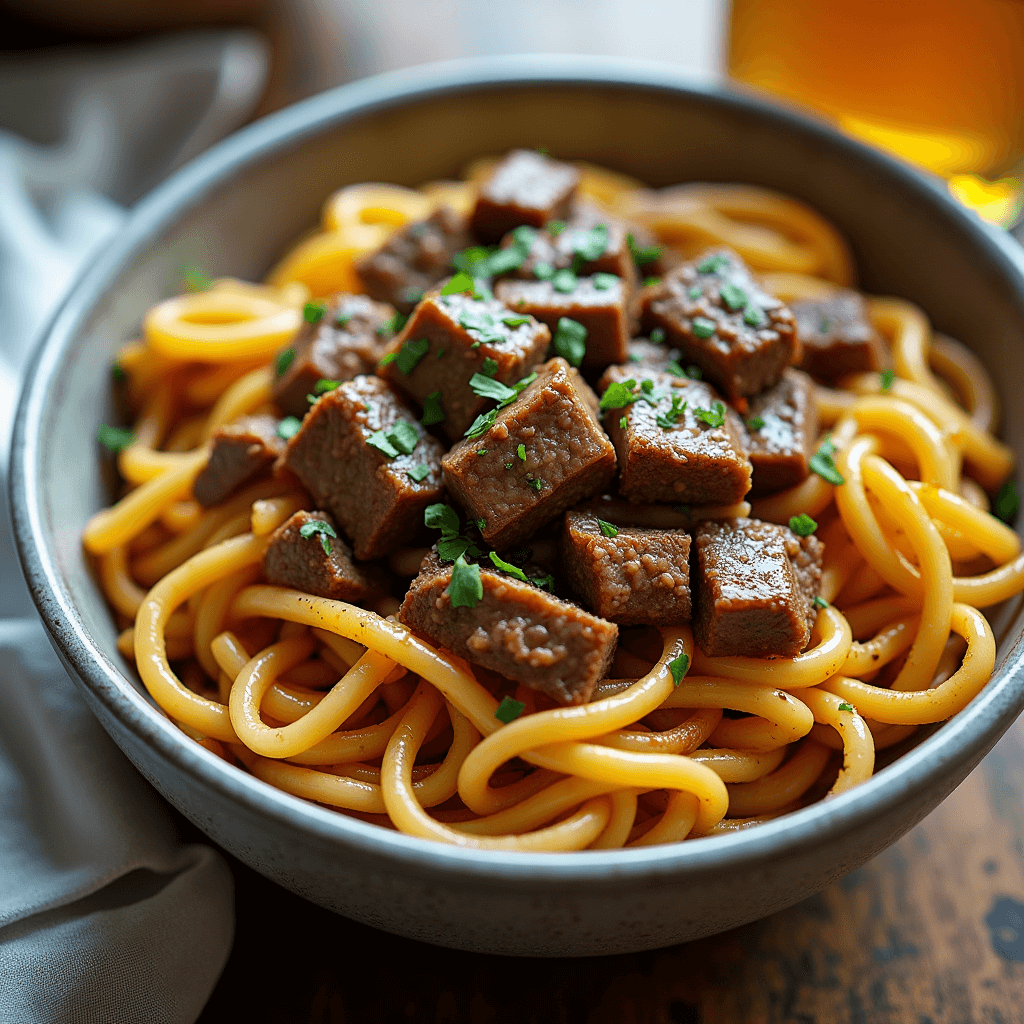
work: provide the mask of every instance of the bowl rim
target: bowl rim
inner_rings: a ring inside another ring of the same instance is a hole
[[[633,59],[549,54],[456,60],[423,65],[346,84],[276,112],[231,135],[169,177],[134,208],[123,228],[75,282],[43,331],[27,370],[11,439],[10,502],[16,543],[28,586],[53,644],[103,711],[178,771],[249,811],[329,844],[346,846],[410,872],[443,875],[451,871],[498,887],[530,882],[557,885],[570,878],[614,886],[627,879],[734,870],[829,843],[937,784],[946,766],[982,757],[1024,706],[1024,643],[1016,642],[1002,671],[960,714],[858,788],[750,829],[666,846],[566,853],[527,853],[466,849],[387,830],[279,791],[190,742],[104,653],[85,627],[47,547],[38,474],[47,394],[66,351],[109,287],[137,252],[203,196],[240,170],[345,121],[419,100],[485,89],[591,85],[686,95],[718,109],[755,115],[807,139],[817,140],[889,180],[969,239],[1024,297],[1024,249],[954,201],[940,184],[900,161],[839,133],[822,120],[763,100],[751,92],[697,81],[674,65]]]

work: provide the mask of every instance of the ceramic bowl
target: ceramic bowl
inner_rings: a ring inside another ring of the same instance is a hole
[[[105,728],[156,789],[217,843],[280,885],[339,913],[405,936],[464,949],[537,956],[623,953],[662,946],[725,930],[792,904],[873,856],[919,821],[962,781],[1019,713],[1024,702],[1020,619],[1005,611],[998,621],[999,650],[993,680],[966,710],[854,791],[748,831],[655,848],[543,855],[468,851],[396,834],[279,792],[207,753],[181,733],[150,703],[116,646],[116,627],[79,545],[83,525],[110,497],[111,478],[94,438],[98,425],[112,417],[109,368],[117,347],[136,334],[145,309],[174,291],[184,264],[258,280],[300,234],[316,223],[323,199],[342,184],[379,180],[410,184],[453,174],[471,158],[520,146],[545,146],[562,158],[584,158],[660,185],[695,180],[746,182],[782,190],[820,209],[850,240],[866,291],[907,297],[925,309],[937,327],[972,346],[993,374],[1005,401],[1004,436],[1021,452],[1024,411],[1011,395],[1024,376],[1024,255],[1012,241],[954,203],[940,185],[820,124],[738,93],[691,86],[670,67],[590,58],[542,57],[435,65],[352,84],[289,108],[235,134],[186,167],[140,203],[117,238],[74,287],[47,331],[26,383],[16,421],[11,482],[16,536],[28,581],[55,648]]]

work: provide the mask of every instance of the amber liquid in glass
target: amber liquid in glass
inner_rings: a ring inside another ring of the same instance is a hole
[[[732,0],[728,59],[730,75],[741,82],[767,90],[832,117],[845,130],[947,178],[953,193],[991,220],[1005,224],[1018,213],[1022,191],[1021,164],[1024,157],[1024,0]]]

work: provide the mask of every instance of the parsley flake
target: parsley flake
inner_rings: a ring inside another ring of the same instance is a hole
[[[620,280],[617,275],[605,272],[601,272],[593,275],[591,279],[593,286],[596,290],[607,290],[613,288]]]
[[[366,443],[380,451],[389,458],[396,458],[400,454],[398,449],[394,445],[384,430],[378,430],[370,435],[367,439]]]
[[[616,537],[619,531],[614,525],[599,518],[597,520],[601,532],[605,537],[610,538]]]
[[[536,279],[543,280],[549,280],[555,275],[555,269],[549,262],[541,261],[534,265],[533,272]]]
[[[396,358],[395,363],[397,367],[403,374],[407,375],[411,373],[426,354],[429,349],[430,341],[426,338],[415,339],[404,342]]]
[[[561,317],[558,321],[551,347],[556,355],[563,357],[573,366],[578,368],[582,363],[586,353],[587,328],[579,322],[566,317]]]
[[[703,317],[695,317],[692,322],[691,328],[693,335],[699,338],[708,338],[714,335],[716,331],[716,325],[714,321]]]
[[[855,710],[854,706],[847,702],[839,703],[838,710],[846,712],[852,712]]]
[[[649,340],[654,344],[662,344],[666,338],[666,332],[664,328],[660,327],[654,327],[649,334]]]
[[[656,415],[656,424],[661,428],[667,430],[673,429],[678,425],[678,421],[683,415],[687,407],[687,402],[683,401],[678,395],[673,395],[671,399],[671,404],[669,409]],[[698,415],[703,410],[696,410]]]
[[[1004,484],[1000,490],[995,502],[994,509],[996,516],[1004,522],[1009,523],[1015,518],[1019,509],[1020,501],[1018,491],[1014,480],[1010,478]]]
[[[412,287],[405,289],[402,296],[404,302],[414,305],[418,303],[422,300],[424,294],[423,290]]]
[[[530,316],[522,315],[514,315],[510,316],[502,317],[502,322],[506,327],[515,328],[528,324],[531,318]]]
[[[480,397],[489,398],[499,401],[505,401],[515,397],[515,391],[491,377],[476,372],[469,381],[470,387],[474,393]]]
[[[822,442],[817,451],[811,458],[809,463],[811,470],[833,485],[838,486],[844,483],[844,478],[837,469],[833,457],[837,450],[828,435]]]
[[[656,276],[651,276],[643,279],[642,283],[642,287],[646,288],[648,287],[652,287],[661,283],[661,278]]]
[[[341,381],[323,378],[321,378],[314,384],[314,394],[321,395],[334,390],[340,386]]]
[[[414,426],[408,421],[400,420],[392,427],[387,436],[393,445],[403,454],[411,454],[419,442],[419,435]]]
[[[881,375],[881,390],[884,392],[889,392],[893,387],[896,377],[894,370],[890,368],[883,371]]]
[[[748,305],[745,310],[743,316],[743,321],[748,325],[755,328],[759,328],[763,326],[767,323],[767,317],[764,311],[758,307],[753,305]]]
[[[727,283],[720,288],[720,296],[722,301],[731,312],[736,312],[745,308],[749,303],[749,298],[743,289],[732,283]]]
[[[600,399],[599,411],[603,412],[613,409],[619,409],[624,408],[636,401],[638,397],[632,393],[636,385],[636,380],[631,378],[623,382],[611,382]]]
[[[609,231],[607,225],[603,223],[598,223],[591,230],[577,232],[573,240],[573,251],[578,260],[585,262],[592,262],[603,256],[607,248],[609,237]]]
[[[817,608],[822,609],[829,607],[829,603],[825,599],[820,596],[815,596],[812,601],[812,605]]]
[[[798,515],[791,517],[789,521],[789,527],[792,532],[801,537],[806,537],[812,534],[817,528],[817,522],[806,513],[802,513]]]
[[[697,267],[697,271],[702,274],[709,274],[716,273],[729,265],[729,259],[724,254],[718,253],[706,257]]]
[[[550,220],[545,226],[546,232],[553,237],[556,237],[562,233],[566,227],[566,222],[562,220]]]
[[[686,376],[686,373],[677,361],[671,359],[665,366],[665,371],[676,377]]]
[[[281,438],[287,441],[297,433],[301,427],[301,422],[297,417],[289,416],[284,418],[279,422],[276,433]]]
[[[416,483],[420,483],[430,475],[430,469],[428,465],[422,463],[414,466],[406,471],[406,475]]]
[[[452,608],[466,607],[471,608],[475,607],[483,598],[483,587],[480,575],[479,566],[467,563],[464,555],[459,555],[452,568],[451,581],[447,590]]]
[[[528,478],[529,483],[532,488],[539,493],[544,485],[543,479],[534,477],[532,478]]]
[[[637,244],[633,234],[630,232],[627,236],[627,244],[635,265],[641,266],[647,263],[654,262],[661,258],[662,252],[662,248],[657,245],[653,245],[645,247],[639,247]]]
[[[519,381],[510,389],[496,382],[477,374],[470,381],[471,387],[474,380],[492,386],[497,385],[505,390],[507,397],[500,399],[497,406],[485,413],[479,414],[463,436],[474,438],[481,436],[494,425],[498,411],[512,403],[537,377],[538,373],[534,372]]]
[[[703,373],[701,367],[694,365],[688,365],[685,370],[685,376],[693,380],[699,381],[703,379]]]
[[[326,313],[326,306],[324,302],[320,301],[310,301],[305,303],[303,310],[303,319],[307,322],[313,324],[319,323]]]
[[[757,431],[761,430],[764,426],[765,422],[763,418],[759,416],[752,416],[747,421],[747,427],[752,430]]]
[[[667,665],[672,676],[673,682],[675,687],[679,686],[688,671],[690,664],[690,660],[688,655],[683,653]]]
[[[503,723],[508,724],[519,718],[525,708],[525,704],[514,699],[506,695],[496,709],[493,716]]]
[[[334,321],[334,326],[339,329],[345,327],[352,318],[353,314],[340,311],[336,315]]]
[[[628,420],[626,416],[621,416],[619,422],[619,427],[624,430],[626,429]]]
[[[118,362],[114,362],[111,367],[111,376],[115,382],[122,382],[127,379],[127,375],[124,369]]]
[[[554,591],[555,581],[553,574],[549,574],[542,577],[531,577],[531,582],[538,587],[543,589],[547,589],[552,592]]]
[[[318,535],[323,551],[327,556],[331,555],[333,550],[331,539],[337,539],[337,535],[333,527],[325,521],[314,519],[303,524],[299,530],[300,537],[306,540]]]
[[[211,278],[197,265],[191,264],[185,266],[182,271],[182,277],[185,290],[189,292],[200,292],[208,290],[212,283]]]
[[[576,273],[570,269],[559,269],[551,277],[551,286],[557,292],[564,294],[572,293],[576,289],[578,281]]]
[[[489,553],[490,559],[496,568],[506,573],[514,578],[523,582],[527,582],[526,574],[518,567],[510,563],[503,560],[494,550]]]
[[[444,421],[445,417],[442,407],[441,400],[441,391],[437,390],[426,395],[423,401],[423,415],[420,422],[425,426],[430,426]]]
[[[480,373],[484,376],[490,378],[494,378],[498,368],[498,364],[497,361],[487,356],[484,360],[480,368]]]
[[[441,288],[440,295],[445,296],[475,291],[475,283],[474,278],[464,271],[460,270]]]
[[[525,461],[526,459],[526,451],[525,444],[519,443],[517,450],[517,455],[520,460]]]
[[[288,370],[295,358],[295,352],[293,348],[288,348],[279,352],[275,360],[275,376],[278,378],[282,377]]]
[[[725,407],[723,403],[717,401],[712,404],[712,408],[708,410],[698,408],[693,411],[697,419],[709,426],[714,427],[720,427],[724,425],[725,419]]]
[[[690,299],[695,300],[701,297],[703,293],[702,288],[698,285],[693,285],[688,289],[687,294]]]
[[[131,429],[111,426],[104,424],[99,426],[97,435],[99,443],[115,454],[119,453],[134,443],[135,439],[134,433]]]

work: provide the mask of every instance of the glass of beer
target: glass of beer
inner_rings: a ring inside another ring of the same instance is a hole
[[[767,91],[830,116],[842,129],[944,177],[952,193],[988,220],[1008,226],[1021,213],[1024,179],[1024,0],[732,0],[728,54],[729,73],[738,81]]]

